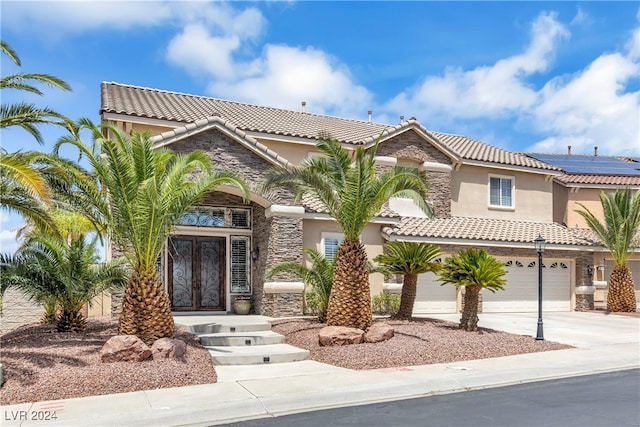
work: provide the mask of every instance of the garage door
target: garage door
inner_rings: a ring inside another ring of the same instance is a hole
[[[457,291],[454,285],[449,284],[441,286],[434,273],[429,272],[419,275],[417,287],[416,298],[414,305],[414,314],[437,313],[456,313],[456,299]]]
[[[505,290],[494,293],[483,291],[483,312],[536,312],[538,308],[538,259],[499,258],[506,264],[507,275],[505,276],[507,283]],[[543,285],[543,311],[571,311],[571,305],[571,265],[568,260],[543,259],[542,281]]]

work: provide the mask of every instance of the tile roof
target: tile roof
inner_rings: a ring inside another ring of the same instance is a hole
[[[101,106],[100,113],[110,113],[172,121],[186,124],[212,116],[219,116],[233,123],[234,127],[246,132],[268,133],[277,135],[315,139],[320,132],[327,132],[340,141],[351,144],[365,144],[375,141],[380,135],[391,136],[410,128],[430,135],[455,157],[468,160],[534,168],[547,171],[560,171],[556,167],[519,153],[512,152],[477,141],[463,136],[429,131],[415,120],[409,120],[397,125],[392,125],[282,109],[148,88],[127,85],[111,82],[102,82],[101,87]]]
[[[524,154],[505,150],[464,136],[442,133],[433,131],[432,134],[445,145],[449,147],[462,158],[476,161],[497,163],[501,164],[528,167],[552,171],[560,171],[561,169],[528,156]]]
[[[306,195],[302,197],[301,203],[304,207],[306,212],[311,213],[316,213],[329,214],[325,207],[323,203],[318,199],[310,195]],[[398,218],[401,216],[394,211],[390,209],[387,202],[383,206],[376,216],[384,218]]]
[[[617,186],[640,186],[640,176],[625,176],[603,175],[579,174],[562,174],[554,179],[560,183],[567,184],[608,185]]]
[[[452,217],[448,218],[404,218],[396,225],[384,228],[383,232],[390,236],[403,237],[417,237],[439,239],[458,239],[520,243],[532,243],[538,235],[542,235],[546,240],[548,244],[562,245],[591,246],[599,245],[599,241],[590,229],[572,229],[556,223],[545,223],[481,218],[461,217]]]
[[[257,152],[275,164],[288,164],[287,160],[237,127],[218,116],[210,116],[206,118],[199,119],[194,122],[162,133],[153,137],[155,146],[165,145],[189,136],[205,129],[217,126],[240,138],[241,142],[249,148]]]

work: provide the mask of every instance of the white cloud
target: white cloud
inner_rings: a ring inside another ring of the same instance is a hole
[[[348,69],[343,65],[338,63],[322,51],[311,48],[301,49],[287,46],[267,45],[262,56],[254,60],[247,68],[252,74],[246,78],[229,81],[212,81],[208,90],[217,96],[239,99],[260,104],[287,108],[298,109],[302,101],[307,102],[309,112],[326,113],[350,116],[363,116],[367,112],[360,111],[364,106],[371,105],[372,97],[367,89],[353,82]]]
[[[538,131],[550,135],[533,146],[531,150],[538,151],[556,152],[571,144],[574,152],[591,153],[594,146],[598,146],[603,154],[638,154],[640,147],[640,92],[625,91],[627,82],[640,74],[640,67],[637,61],[620,53],[603,54],[594,60],[587,68],[575,75],[558,77],[549,81],[541,91],[542,99],[533,111],[533,118]]]
[[[5,253],[14,253],[18,247],[18,243],[16,240],[16,234],[14,231],[6,230],[0,230],[0,252]]]
[[[196,24],[190,24],[185,27],[182,33],[173,38],[167,48],[167,59],[171,62],[182,65],[192,74],[207,73],[215,78],[230,79],[235,73],[235,65],[232,58],[232,54],[240,45],[240,40],[238,36],[217,37],[210,35],[202,25]]]
[[[140,1],[112,0],[80,1],[14,1],[2,2],[3,25],[13,31],[28,31],[30,35],[41,34],[57,39],[67,34],[107,28],[111,30],[122,30],[156,26],[179,25],[198,23],[208,26],[218,32],[225,33],[233,32],[247,38],[255,38],[260,34],[265,22],[261,13],[255,8],[248,8],[239,13],[230,5],[207,1]]]
[[[441,121],[463,118],[499,117],[523,111],[535,104],[538,96],[535,89],[528,84],[526,79],[533,74],[542,72],[547,70],[553,58],[555,46],[569,35],[565,27],[556,20],[556,15],[552,13],[540,15],[533,23],[531,33],[531,42],[523,53],[502,59],[492,65],[480,66],[471,70],[464,70],[458,67],[446,68],[443,76],[429,76],[416,88],[408,89],[397,96],[386,105],[385,109],[396,111],[412,111],[420,117],[437,118]]]

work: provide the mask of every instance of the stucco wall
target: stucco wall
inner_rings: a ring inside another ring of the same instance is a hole
[[[340,231],[337,225],[334,221],[324,220],[304,219],[304,233],[303,244],[304,248],[316,249],[322,253],[323,249],[321,245],[322,239],[322,233],[331,232],[339,233]],[[362,233],[362,241],[365,245],[368,259],[372,261],[375,257],[383,252],[383,248],[384,240],[381,235],[381,224],[369,224]],[[382,274],[377,273],[370,275],[370,286],[372,295],[376,295],[380,293],[384,282],[384,278]],[[306,258],[307,266],[311,265],[310,261]]]
[[[452,199],[451,212],[453,216],[494,218],[499,219],[545,222],[553,222],[553,205],[552,182],[546,181],[543,175],[467,165],[463,165],[459,170],[452,172]],[[513,177],[515,181],[515,209],[498,209],[489,207],[489,175],[501,175]]]

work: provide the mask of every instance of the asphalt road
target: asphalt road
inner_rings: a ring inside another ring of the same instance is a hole
[[[304,427],[345,426],[382,427],[421,426],[462,426],[485,427],[516,426],[603,427],[640,426],[640,369],[635,369],[602,374],[531,383],[519,385],[375,404],[318,411],[262,419],[226,425],[243,427],[286,426]]]

